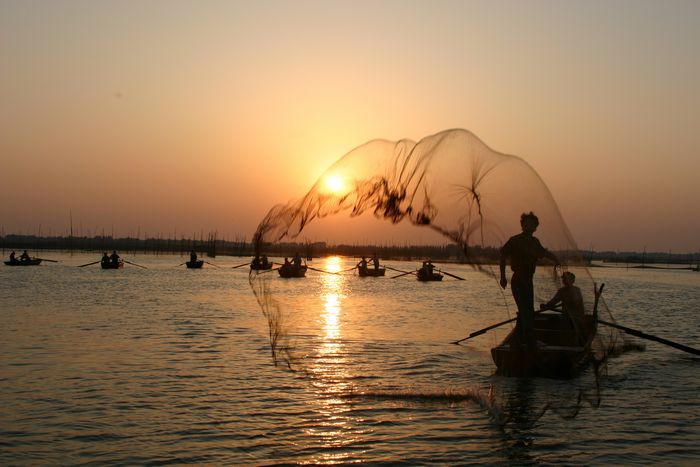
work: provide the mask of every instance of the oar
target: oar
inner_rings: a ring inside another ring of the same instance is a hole
[[[630,328],[613,323],[598,319],[598,323],[619,329],[626,333],[640,338],[658,342],[695,355],[700,355],[700,350],[653,335],[648,334],[641,331]]]
[[[460,280],[465,280],[464,278],[451,274],[443,270],[441,272],[446,275],[457,279]]]
[[[221,268],[220,267],[214,264],[207,261],[205,261],[205,263],[213,266],[217,268]]]
[[[139,267],[144,269],[148,269],[147,267],[134,263],[131,262],[126,260],[123,260],[125,263]]]
[[[494,324],[480,330],[473,332],[468,336],[464,338],[450,343],[457,345],[462,342],[471,338],[476,337],[485,333],[488,331],[517,320],[517,315],[516,317]],[[549,307],[545,308],[535,311],[536,314],[544,311],[551,310],[555,310],[558,308],[556,307]]]
[[[174,267],[179,267],[187,263],[188,262],[184,262],[180,264]]]
[[[96,264],[101,262],[101,260],[99,260],[97,261],[85,264],[79,266],[77,266],[81,268],[87,266]]]
[[[275,268],[274,268],[267,270],[265,270],[261,272],[258,271],[260,270],[255,270],[256,274],[261,274],[268,273],[272,271],[275,271],[281,268],[279,267]]]
[[[396,278],[409,274],[414,274],[417,272],[413,271],[408,271],[410,272],[405,272],[401,274],[391,277],[392,279]]]
[[[330,274],[339,275],[339,272],[337,272],[327,271],[311,267],[307,266],[308,269],[319,272]]]
[[[251,263],[249,260],[248,262],[232,267],[234,269],[242,267],[248,265],[252,264]]]
[[[401,270],[384,265],[386,266],[383,266],[387,269],[392,270],[396,272],[407,273],[406,271]]]
[[[36,258],[34,259],[39,259],[43,261],[51,262],[55,262],[56,263],[60,261],[48,259],[42,258]]]
[[[346,272],[351,271],[357,268],[358,266],[356,265],[352,267],[345,270],[339,271],[340,272]]]

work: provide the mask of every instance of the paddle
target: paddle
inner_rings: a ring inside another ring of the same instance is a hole
[[[79,266],[77,266],[81,268],[87,266],[96,264],[101,262],[101,260],[99,260],[97,261],[85,264]]]
[[[623,326],[613,323],[598,319],[598,323],[619,329],[628,334],[645,339],[661,343],[695,355],[700,355],[700,350],[681,344],[656,336],[644,333],[644,332]]]
[[[311,267],[307,266],[308,269],[319,272],[330,274],[338,275],[341,273],[337,272],[327,271]]]
[[[244,266],[249,265],[251,264],[249,260],[248,262],[232,267],[234,269],[239,268]]]
[[[410,272],[405,272],[401,274],[391,277],[393,279],[409,274],[416,274],[416,272],[414,271],[408,271]]]
[[[392,270],[396,272],[407,273],[406,271],[401,270],[390,267],[385,265],[384,267],[387,269]]]
[[[258,270],[252,270],[250,271],[255,271],[256,274],[262,274],[266,273],[280,269],[280,267],[276,267],[268,270],[264,270],[261,272]]]
[[[450,343],[457,345],[464,341],[483,334],[488,331],[517,320],[517,315],[516,317],[494,324],[487,327],[471,333],[470,335],[464,338]],[[557,306],[553,307],[543,308],[539,310],[535,311],[535,314],[540,313],[544,311],[551,310],[557,310]]]
[[[187,263],[188,262],[184,262],[180,264],[174,267],[179,267]]]
[[[220,267],[214,264],[207,261],[205,261],[205,263],[213,266],[217,268],[221,268]]]
[[[446,275],[457,279],[460,280],[465,280],[464,278],[451,274],[443,270],[441,272]]]
[[[54,262],[56,263],[60,261],[48,259],[42,258],[34,258],[37,259],[44,261],[50,262]]]
[[[122,261],[128,264],[136,266],[144,269],[148,269],[147,267],[125,260]]]

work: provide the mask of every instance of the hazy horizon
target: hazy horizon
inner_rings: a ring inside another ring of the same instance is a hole
[[[71,211],[74,229],[121,236],[151,233],[218,231],[220,237],[250,237],[270,207],[302,197],[323,171],[350,150],[372,139],[419,139],[447,128],[467,128],[496,151],[523,157],[547,183],[580,249],[693,252],[700,248],[700,197],[696,192],[700,144],[695,137],[700,79],[700,4],[692,1],[557,2],[380,1],[345,4],[318,2],[152,2],[86,2],[35,3],[7,1],[0,4],[0,59],[4,70],[0,83],[0,150],[5,176],[1,188],[0,227],[5,234],[67,233]],[[300,236],[313,240],[425,242],[437,237],[427,229],[339,216],[313,225]]]

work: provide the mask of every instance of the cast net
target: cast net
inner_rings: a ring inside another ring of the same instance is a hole
[[[393,223],[409,222],[422,228],[431,229],[460,247],[462,260],[482,272],[493,277],[493,294],[503,294],[498,284],[498,250],[509,237],[520,232],[519,221],[522,213],[535,212],[540,222],[535,235],[546,248],[558,256],[562,269],[555,270],[553,263],[539,265],[533,281],[536,303],[549,300],[561,285],[559,277],[563,269],[576,273],[576,285],[583,291],[585,312],[592,313],[594,306],[594,281],[546,184],[529,164],[521,158],[493,151],[471,132],[463,129],[451,129],[424,138],[417,142],[405,139],[399,141],[373,140],[356,148],[341,158],[323,174],[305,196],[298,201],[273,207],[258,226],[254,239],[257,252],[264,253],[268,245],[297,238],[308,225],[318,219],[344,212],[354,218],[370,211],[376,218]],[[270,283],[251,273],[251,285],[270,324],[270,339],[274,360],[291,364],[293,360],[287,340],[285,308],[270,292]],[[600,326],[595,345],[597,361],[601,361],[624,343],[620,335],[615,329]],[[613,320],[602,298],[597,306],[601,319]],[[336,191],[328,189],[328,179],[338,180],[345,189]]]

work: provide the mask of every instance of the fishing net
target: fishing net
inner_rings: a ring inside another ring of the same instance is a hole
[[[564,269],[576,273],[576,285],[583,291],[585,312],[593,313],[595,299],[593,279],[547,186],[531,166],[521,158],[496,152],[466,129],[451,129],[424,138],[418,142],[405,139],[399,141],[373,140],[356,148],[341,158],[322,175],[305,196],[298,201],[273,207],[258,226],[254,239],[256,251],[263,254],[270,244],[295,240],[307,226],[316,220],[341,213],[356,217],[368,213],[394,224],[409,223],[438,233],[458,246],[463,261],[493,278],[493,294],[504,294],[498,285],[498,256],[500,247],[513,235],[520,233],[520,215],[532,211],[539,217],[539,227],[534,234],[546,248],[558,256],[562,269],[555,270],[553,263],[539,265],[533,281],[536,303],[548,301],[561,286],[560,275]],[[290,365],[292,357],[284,327],[279,324],[285,322],[284,308],[270,292],[270,284],[257,275],[251,274],[251,285],[270,324],[270,335],[273,357]],[[596,360],[602,361],[623,344],[620,334],[612,328],[600,326],[595,345]],[[601,319],[613,320],[603,298],[596,306]]]

